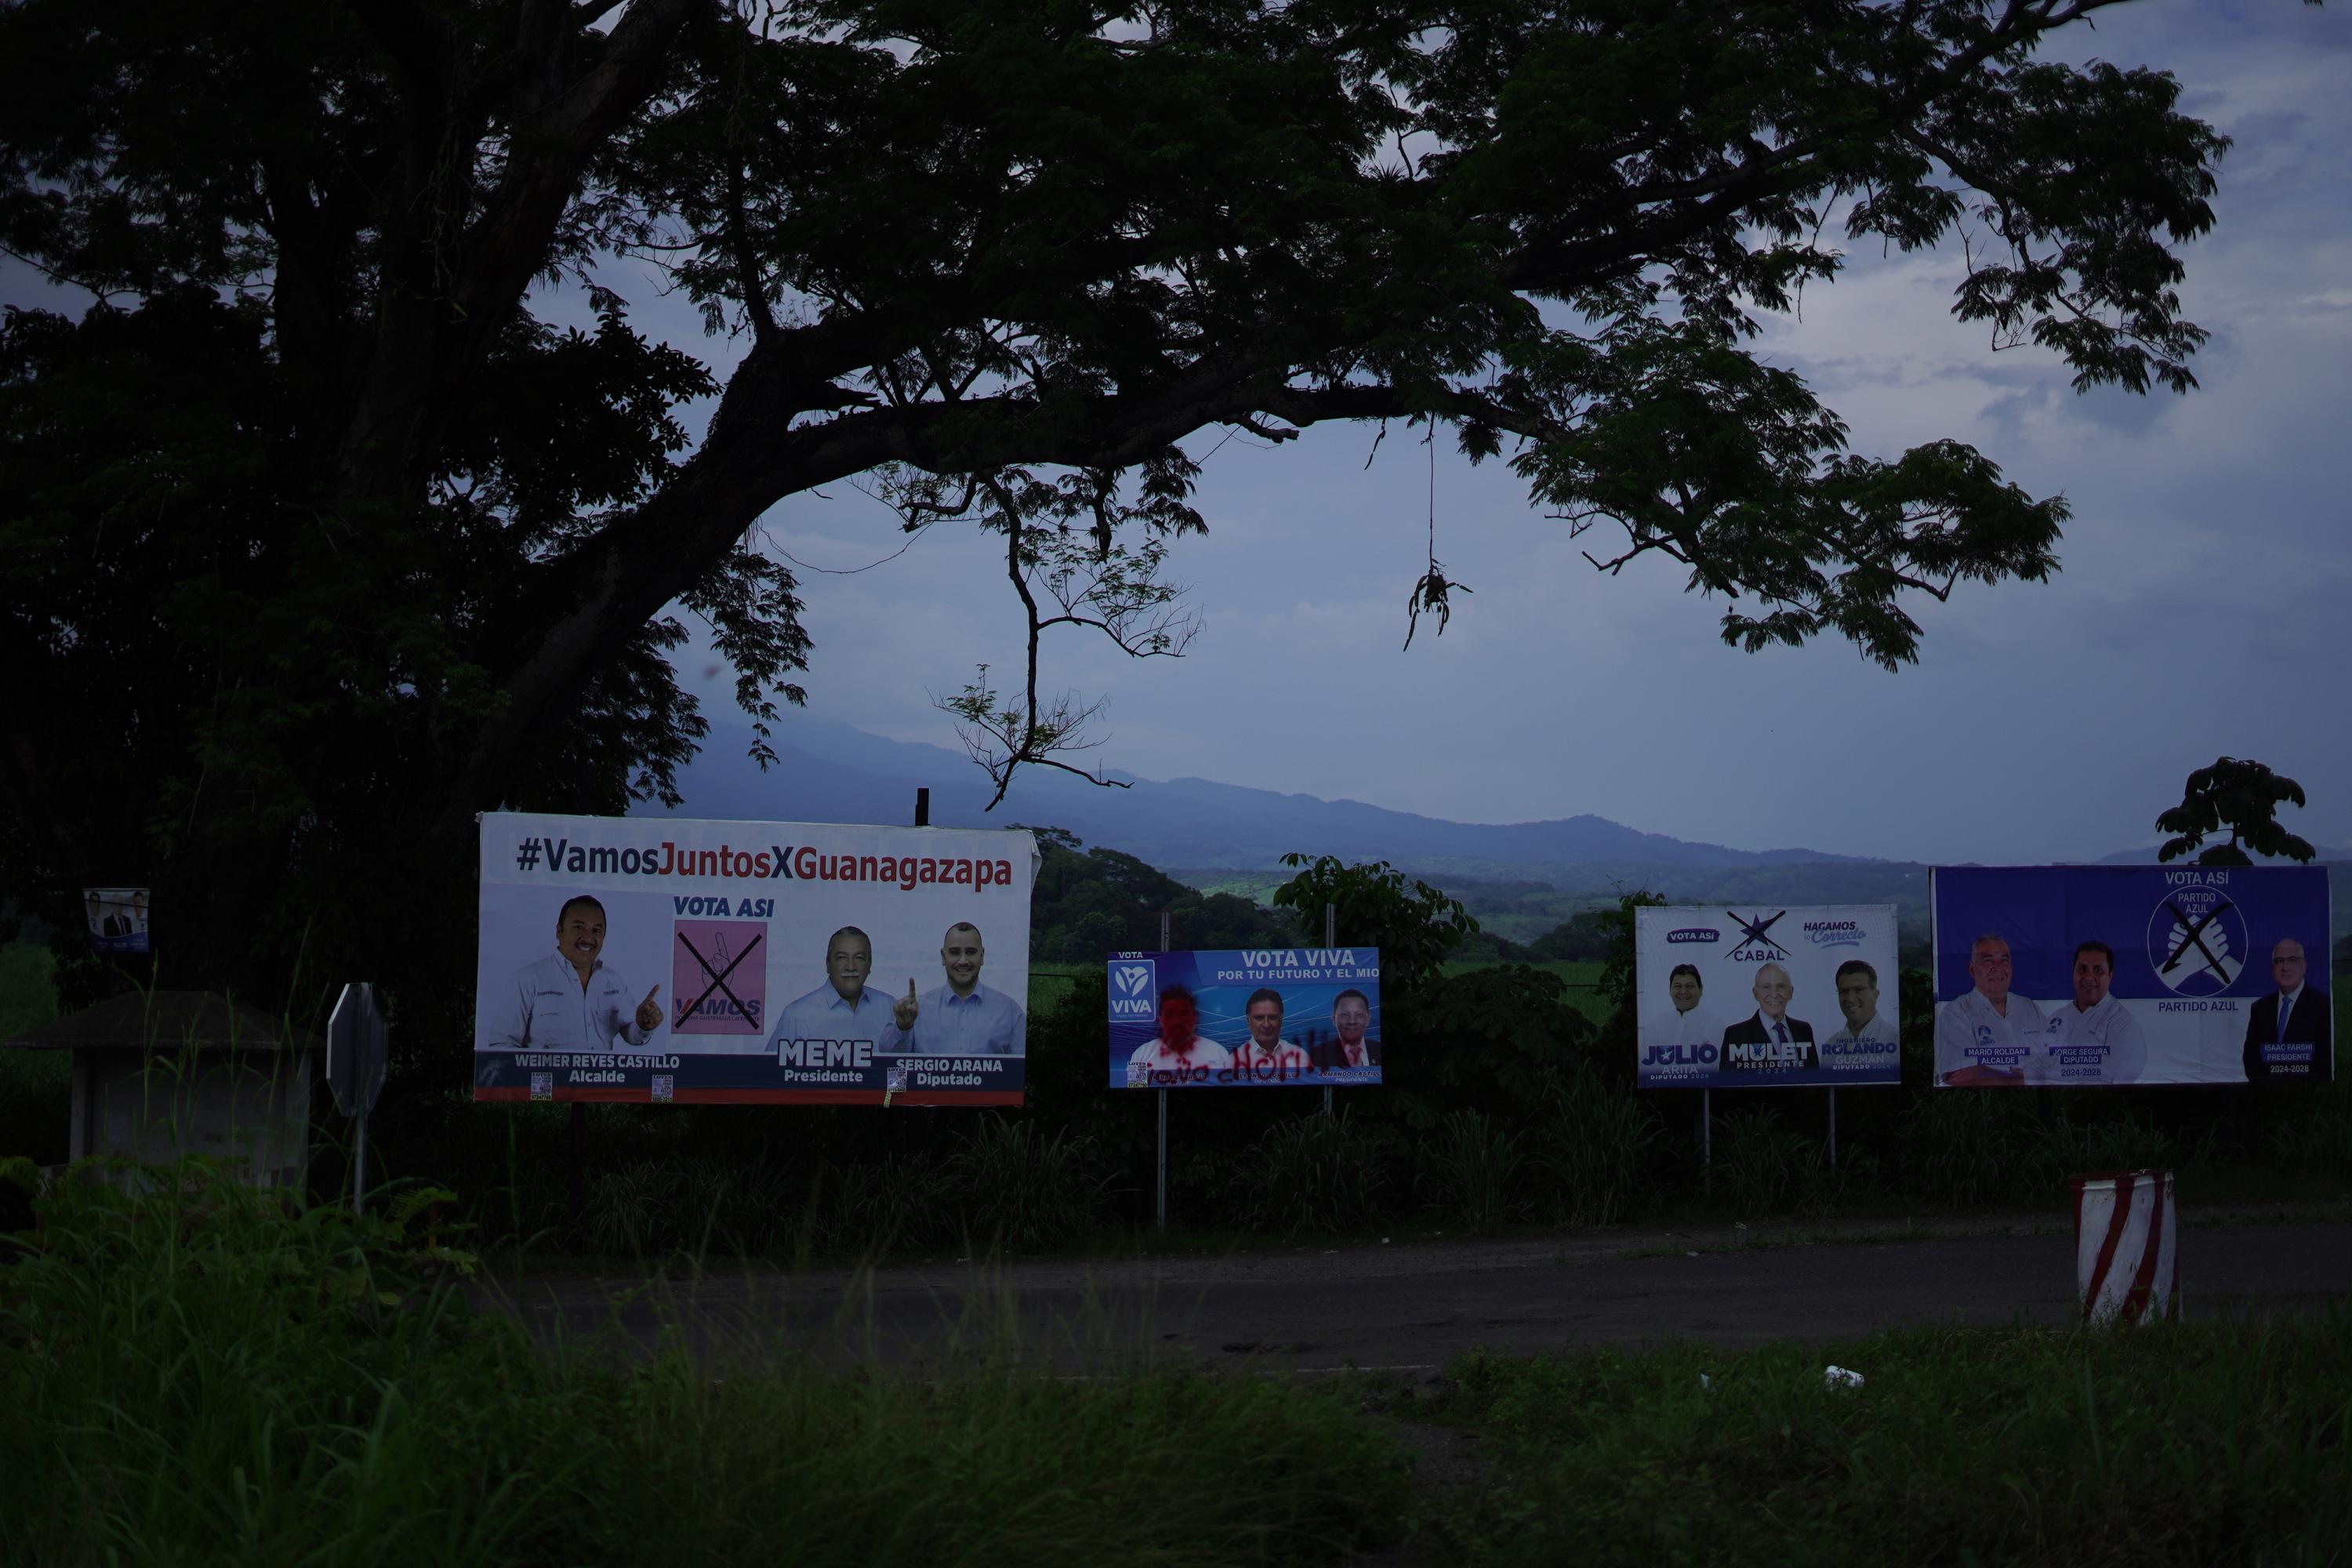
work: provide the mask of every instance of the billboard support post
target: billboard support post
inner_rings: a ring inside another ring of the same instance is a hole
[[[1837,1153],[1836,1121],[1836,1089],[1833,1084],[1828,1089],[1828,1125],[1827,1152],[1829,1167],[1832,1170],[1836,1168]]]
[[[1702,1159],[1703,1168],[1711,1167],[1711,1089],[1702,1088],[1701,1133]]]
[[[1327,949],[1336,948],[1336,903],[1327,900],[1325,910],[1324,943]],[[1334,1088],[1327,1084],[1323,1089],[1323,1114],[1328,1118],[1334,1114]]]
[[[1162,1087],[1158,1092],[1156,1195],[1155,1224],[1157,1229],[1165,1232],[1167,1211],[1168,1090]],[[1171,922],[1170,911],[1163,910],[1160,919],[1160,952],[1170,951],[1171,943]]]

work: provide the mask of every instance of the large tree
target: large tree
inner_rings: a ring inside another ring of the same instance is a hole
[[[756,718],[805,664],[793,579],[745,542],[765,510],[814,486],[873,473],[914,521],[956,518],[1003,533],[1008,575],[1037,620],[1094,620],[1147,652],[1171,635],[1152,571],[1167,541],[1197,527],[1186,438],[1221,425],[1279,437],[1322,420],[1433,421],[1525,479],[1533,505],[1574,531],[1606,526],[1603,567],[1654,552],[1724,604],[1723,635],[1750,647],[1831,632],[1891,666],[1916,652],[1908,595],[2049,573],[2063,502],[2024,494],[1963,444],[1859,455],[1801,378],[1754,352],[1755,321],[1837,278],[1841,246],[1967,247],[1955,314],[2065,362],[2080,384],[2187,389],[2200,331],[2179,315],[2178,246],[2207,228],[2221,137],[2179,111],[2168,75],[2044,59],[2042,44],[2104,0],[1591,0],[1559,5],[1225,0],[1087,5],[1026,0],[352,0],[0,1],[0,247],[100,301],[84,311],[11,313],[0,340],[0,650],[12,682],[0,720],[0,882],[55,889],[94,877],[152,881],[189,978],[281,977],[290,950],[393,944],[379,974],[424,962],[466,865],[473,813],[503,805],[609,810],[665,787],[703,726],[662,657],[703,616]],[[688,353],[642,338],[596,268],[616,253],[659,258],[740,353],[720,385]],[[529,306],[551,289],[586,290],[596,330],[554,331]],[[1014,754],[1053,738],[1052,717],[1016,697],[1006,709]],[[705,433],[689,441],[677,405],[715,394]],[[1443,607],[1436,563],[1415,600]]]

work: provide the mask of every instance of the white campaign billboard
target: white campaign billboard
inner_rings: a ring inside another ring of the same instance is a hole
[[[1638,1080],[1643,1087],[1833,1086],[1900,1082],[1895,911],[1892,904],[1748,909],[1643,908],[1635,912],[1639,1038]]]
[[[499,814],[483,816],[475,1050],[477,1100],[583,1100],[677,1102],[1019,1103],[1024,1091],[1030,902],[1037,852],[1027,832]]]

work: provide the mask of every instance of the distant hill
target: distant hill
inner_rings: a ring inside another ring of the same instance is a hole
[[[1461,898],[1496,935],[1526,943],[1584,910],[1637,889],[1698,904],[1895,903],[1906,942],[1925,942],[1928,929],[1927,866],[1797,847],[1748,850],[1642,831],[1591,814],[1510,825],[1461,823],[1366,805],[1190,778],[1157,782],[1113,773],[1131,788],[1108,789],[1043,769],[1022,774],[1003,805],[984,812],[991,786],[961,751],[877,737],[837,721],[788,713],[777,730],[778,765],[762,774],[743,754],[749,736],[740,725],[716,722],[710,744],[680,774],[684,815],[706,817],[827,822],[911,822],[916,789],[930,788],[932,822],[946,826],[1053,826],[1160,868],[1190,887],[1262,898],[1286,878],[1278,858],[1292,849],[1353,859],[1386,859]],[[2322,851],[2331,866],[2337,934],[2352,929],[2352,849]],[[2107,854],[2098,864],[2154,864],[2155,845]]]
[[[1588,813],[1558,820],[1501,825],[1459,823],[1344,800],[1328,800],[1192,778],[1153,782],[1113,773],[1132,787],[1109,790],[1043,769],[1020,776],[1005,803],[987,814],[988,787],[981,773],[958,751],[886,740],[834,721],[789,715],[776,733],[779,765],[763,774],[744,758],[740,729],[715,725],[712,743],[679,774],[685,815],[719,818],[908,823],[917,787],[930,787],[932,822],[950,826],[1055,825],[1158,865],[1240,870],[1268,868],[1291,849],[1442,869],[1464,876],[1538,877],[1555,883],[1569,867],[1578,886],[1602,890],[1635,871],[1838,865],[1874,868],[1891,864],[1799,847],[1746,850],[1640,831]]]
[[[985,813],[989,785],[960,751],[879,738],[838,722],[790,714],[777,729],[778,764],[763,774],[742,755],[748,735],[715,725],[713,742],[680,775],[684,815],[705,817],[835,822],[911,822],[916,789],[931,790],[931,821],[942,826],[1053,826],[1162,868],[1192,887],[1263,898],[1287,877],[1278,858],[1292,849],[1353,859],[1386,859],[1461,898],[1496,935],[1527,943],[1578,913],[1639,888],[1685,902],[1896,903],[1908,940],[1926,938],[1926,868],[1799,847],[1749,850],[1641,831],[1591,814],[1508,826],[1460,823],[1344,800],[1335,801],[1190,778],[1157,782],[1114,773],[1132,787],[1110,790],[1044,770],[1020,776],[1004,805]]]

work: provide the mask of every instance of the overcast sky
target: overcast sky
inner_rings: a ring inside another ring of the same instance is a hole
[[[2223,753],[2258,758],[2303,782],[2313,801],[2289,825],[2323,845],[2352,843],[2352,731],[2339,682],[2352,655],[2343,497],[2352,478],[2352,6],[2162,0],[2106,16],[2068,52],[2168,68],[2187,84],[2187,107],[2237,140],[2221,168],[2218,231],[2189,250],[2188,315],[2212,331],[2191,395],[2073,395],[2059,363],[2032,348],[1990,353],[1983,331],[1948,317],[1958,253],[1885,263],[1873,254],[1766,333],[1769,356],[1801,371],[1850,425],[1855,451],[1884,458],[1935,437],[1975,443],[2032,493],[2063,492],[2074,510],[2051,584],[1969,588],[1912,607],[1927,630],[1920,664],[1890,676],[1840,642],[1750,656],[1720,644],[1717,604],[1685,595],[1673,562],[1645,557],[1614,579],[1596,575],[1562,524],[1544,519],[1499,464],[1474,470],[1441,441],[1435,475],[1438,555],[1469,588],[1442,639],[1426,622],[1406,654],[1404,602],[1428,547],[1430,457],[1414,432],[1392,431],[1368,471],[1370,429],[1321,428],[1280,449],[1214,430],[1190,446],[1208,457],[1198,502],[1213,531],[1174,557],[1206,626],[1188,658],[1136,664],[1076,633],[1048,640],[1049,680],[1109,700],[1097,761],[1150,778],[1200,776],[1488,823],[1596,813],[1643,829],[1756,848],[1792,845],[1927,861],[2077,859],[2145,842],[2187,773]],[[806,680],[812,710],[895,739],[955,744],[928,694],[957,688],[980,660],[1016,669],[1022,623],[990,538],[941,527],[865,573],[902,544],[890,514],[845,486],[775,508],[765,538],[800,565],[815,652]],[[737,353],[646,277],[614,276],[642,323],[725,370]],[[686,674],[723,709],[727,679],[695,658]]]
[[[2189,771],[2222,754],[2257,757],[2304,783],[2313,804],[2289,822],[2321,844],[2352,842],[2352,734],[2339,682],[2352,654],[2343,498],[2352,473],[2345,416],[2352,388],[2352,9],[2264,4],[2152,4],[2109,16],[2070,53],[2169,68],[2187,84],[2187,107],[2237,140],[2221,170],[2218,231],[2189,250],[2189,316],[2212,331],[2191,395],[2074,395],[2060,364],[2032,348],[1990,352],[1984,332],[1948,317],[1957,255],[1881,262],[1874,253],[1767,331],[1769,354],[1804,373],[1850,424],[1855,451],[1883,457],[1940,437],[1975,443],[2033,493],[2063,492],[2074,509],[2052,584],[1968,589],[1913,606],[1927,631],[1919,665],[1890,676],[1840,642],[1750,656],[1719,643],[1719,605],[1685,594],[1674,563],[1647,557],[1614,579],[1597,576],[1562,525],[1544,518],[1498,464],[1475,470],[1441,443],[1435,478],[1439,557],[1470,588],[1442,639],[1426,624],[1404,653],[1405,599],[1428,542],[1429,450],[1396,430],[1366,470],[1370,430],[1321,427],[1283,449],[1213,431],[1199,501],[1213,531],[1176,558],[1206,626],[1188,658],[1135,664],[1075,633],[1048,644],[1051,679],[1109,700],[1098,760],[1146,777],[1201,776],[1483,822],[1598,814],[1648,830],[1756,848],[1793,845],[1904,858],[1994,861],[2085,858],[2145,842]],[[897,739],[954,743],[926,693],[955,688],[979,659],[1015,668],[1022,622],[989,541],[942,528],[887,563],[851,577],[803,571],[816,654],[807,683],[814,710]],[[771,544],[810,567],[865,567],[899,547],[890,516],[846,488],[781,504],[768,519]]]

